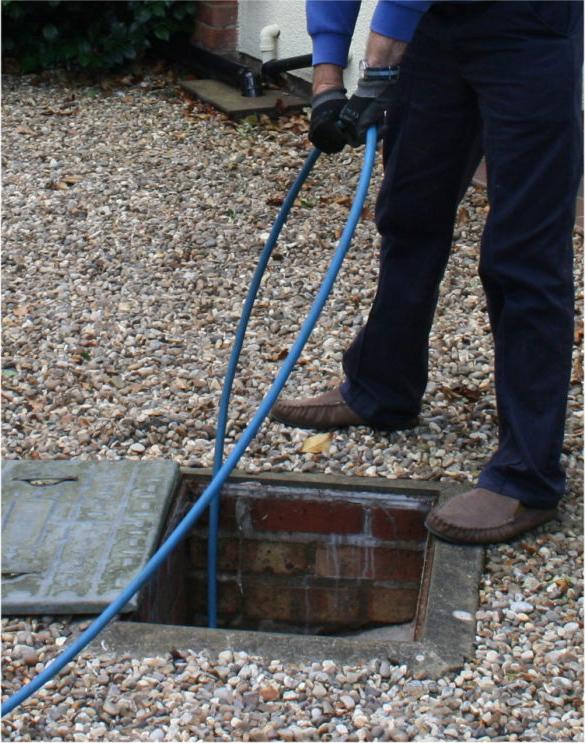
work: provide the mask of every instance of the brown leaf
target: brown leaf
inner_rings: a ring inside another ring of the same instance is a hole
[[[271,357],[272,362],[273,361],[281,361],[285,359],[287,357],[288,353],[288,349],[283,349],[275,355]]]
[[[51,115],[62,116],[71,116],[77,113],[79,109],[56,109],[52,107],[48,107],[40,112],[41,114],[47,116]]]
[[[347,195],[341,196],[321,196],[320,199],[321,202],[327,204],[335,204],[350,207],[353,201],[351,196]]]
[[[67,190],[68,188],[67,184],[61,181],[50,181],[46,187],[52,190]]]
[[[474,402],[478,401],[482,394],[480,390],[468,388],[463,385],[457,385],[451,388],[443,386],[439,388],[448,400],[453,400],[462,397]]]
[[[82,181],[83,180],[83,176],[75,175],[64,175],[61,179],[62,182],[68,185],[73,185]]]
[[[573,369],[573,373],[571,377],[571,383],[576,384],[582,383],[584,375],[583,368],[583,360],[580,354],[575,360]]]
[[[20,126],[15,129],[16,133],[21,134],[34,134],[35,132],[30,128],[26,126]]]
[[[279,206],[283,205],[284,197],[280,196],[272,196],[274,197],[270,197],[266,200],[266,204],[272,206]]]
[[[584,334],[584,328],[582,323],[581,325],[577,325],[574,335],[574,343],[575,345],[579,345],[583,342]]]
[[[301,452],[304,453],[326,453],[329,449],[332,439],[331,433],[323,433],[319,434],[313,435],[305,439],[302,445]]]
[[[24,317],[28,315],[29,313],[29,309],[28,305],[19,305],[13,310],[14,314],[18,317]]]
[[[460,226],[467,224],[469,221],[469,213],[466,207],[460,207],[457,214],[457,225]]]

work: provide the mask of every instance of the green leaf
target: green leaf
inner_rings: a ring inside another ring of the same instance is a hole
[[[49,41],[54,41],[59,35],[59,31],[54,25],[50,24],[43,27],[42,32],[45,39]]]
[[[146,23],[150,20],[152,16],[150,11],[148,7],[142,7],[135,13],[135,20],[142,24]]]
[[[154,34],[158,39],[168,41],[170,37],[170,33],[168,28],[164,26],[159,26],[154,29]]]

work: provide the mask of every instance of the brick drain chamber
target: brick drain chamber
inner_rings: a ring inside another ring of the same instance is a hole
[[[99,647],[144,655],[173,646],[212,650],[237,649],[274,658],[294,660],[334,659],[346,662],[382,657],[410,666],[419,675],[437,675],[460,667],[473,653],[479,582],[483,563],[483,549],[445,544],[429,535],[424,526],[425,517],[434,504],[454,491],[440,483],[371,478],[286,474],[247,475],[236,471],[222,489],[218,546],[218,628],[207,628],[207,513],[203,515],[186,539],[139,594],[138,608],[109,627]],[[162,533],[164,539],[203,492],[211,477],[211,471],[182,468],[177,492]]]
[[[430,495],[407,494],[389,489],[362,489],[349,479],[342,484],[317,478],[297,478],[290,481],[277,478],[247,479],[243,475],[225,485],[221,497],[218,552],[218,626],[223,628],[319,635],[340,635],[393,625],[399,627],[401,638],[414,637],[419,600],[422,608],[423,565],[430,557],[424,519],[435,499]],[[199,521],[166,570],[162,569],[142,598],[138,617],[145,621],[206,626],[207,618],[207,513]],[[165,532],[169,532],[200,495],[208,481],[207,475],[186,470]]]

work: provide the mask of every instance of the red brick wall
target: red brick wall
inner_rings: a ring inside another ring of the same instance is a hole
[[[300,627],[304,624],[313,631],[329,632],[409,621],[415,616],[427,537],[423,522],[426,510],[408,508],[367,495],[347,501],[320,493],[286,494],[281,491],[257,494],[228,485],[222,496],[218,564],[220,625],[262,629],[267,620],[275,628]],[[207,520],[204,515],[189,538],[191,575],[188,589],[195,603],[195,623],[204,623],[206,606]]]
[[[218,52],[234,51],[237,46],[237,34],[238,0],[207,0],[198,2],[198,7],[193,38],[194,42],[211,51]]]

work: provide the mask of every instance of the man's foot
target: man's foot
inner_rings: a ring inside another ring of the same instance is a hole
[[[350,426],[369,426],[370,424],[362,418],[349,407],[342,396],[339,387],[315,397],[296,400],[284,399],[275,404],[270,413],[270,419],[293,427],[321,430],[328,430],[342,428]],[[390,431],[411,428],[415,426],[418,419],[414,418],[392,427],[371,426],[384,430]]]
[[[454,496],[441,506],[431,511],[426,520],[425,525],[432,534],[447,542],[474,544],[487,544],[507,541],[558,516],[557,509],[541,509],[525,507],[519,500],[481,488],[477,488]]]

